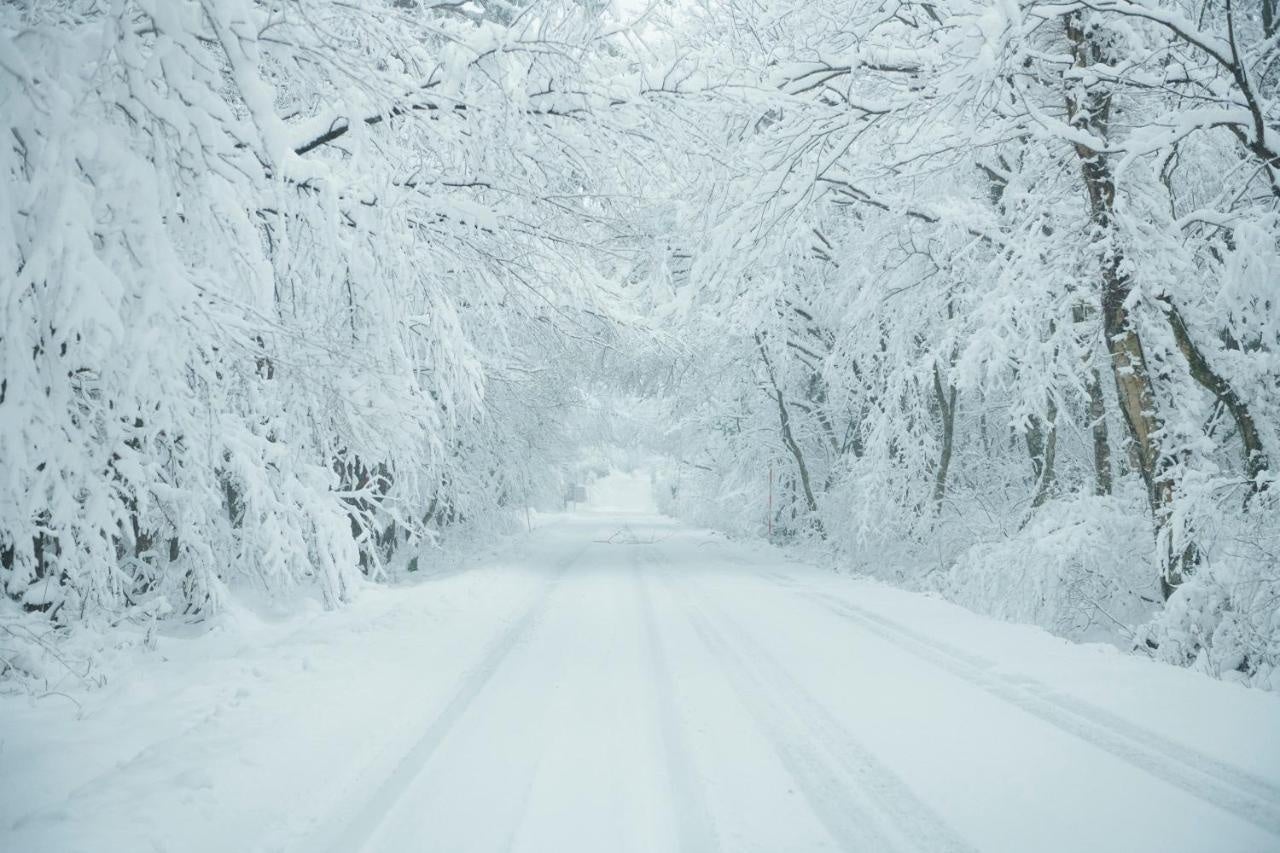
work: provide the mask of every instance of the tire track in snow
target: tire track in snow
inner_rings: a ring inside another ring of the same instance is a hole
[[[922,853],[974,853],[974,849],[960,837],[893,772],[863,746],[814,696],[796,682],[784,667],[744,630],[720,611],[721,622],[733,628],[733,640],[727,639],[707,615],[707,609],[685,598],[683,602],[692,627],[720,663],[733,688],[774,747],[785,768],[792,775],[813,812],[843,851],[918,851]]]
[[[676,705],[676,692],[664,645],[658,630],[648,583],[641,567],[641,552],[633,551],[631,566],[656,693],[660,728],[672,790],[672,805],[675,813],[679,837],[679,849],[691,853],[716,853],[720,846],[707,804],[702,782],[698,775]],[[653,560],[645,559],[650,567]]]
[[[580,558],[590,546],[586,545],[556,563],[551,577],[527,610],[489,645],[480,660],[462,679],[452,698],[439,714],[429,722],[420,736],[373,792],[363,802],[353,816],[346,820],[327,844],[318,836],[304,850],[320,849],[333,853],[352,853],[363,849],[388,814],[423,770],[436,750],[479,695],[513,649],[532,633],[542,619],[548,601],[561,582],[568,568]]]
[[[857,624],[903,650],[1012,705],[1030,715],[1220,809],[1230,813],[1274,835],[1280,836],[1280,786],[1142,727],[1104,709],[1058,692],[1032,677],[1003,675],[996,672],[996,664],[982,657],[953,648],[894,621],[836,597],[800,586],[786,577],[770,575],[777,584]]]

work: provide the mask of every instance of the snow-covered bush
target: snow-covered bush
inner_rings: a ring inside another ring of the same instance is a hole
[[[1271,490],[1253,498],[1247,512],[1240,516],[1224,515],[1205,541],[1206,555],[1198,572],[1174,592],[1161,612],[1143,629],[1142,636],[1150,642],[1158,659],[1193,667],[1210,674],[1280,691],[1280,522],[1280,501]]]
[[[999,540],[975,542],[945,569],[930,576],[929,585],[950,599],[975,610],[1005,619],[1047,626],[1058,633],[1079,638],[1092,635],[1110,636],[1142,621],[1157,603],[1160,594],[1150,569],[1153,545],[1151,526],[1135,500],[1075,494],[1048,502],[1024,527]]]

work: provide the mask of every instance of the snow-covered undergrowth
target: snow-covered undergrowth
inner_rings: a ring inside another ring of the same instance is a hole
[[[110,619],[103,612],[81,620],[55,621],[12,600],[0,600],[0,695],[25,695],[40,703],[67,702],[79,708],[87,693],[109,687],[142,661],[165,657],[165,650],[205,636],[244,635],[245,644],[260,625],[314,619],[319,613],[333,609],[314,586],[273,587],[250,577],[228,582],[216,610],[180,618],[171,612],[133,607]],[[534,513],[485,517],[483,524],[461,524],[436,537],[435,544],[400,551],[377,582],[366,578],[356,580],[351,591],[351,600],[385,587],[393,594],[428,579],[447,576],[483,559],[505,558],[526,531],[525,523],[542,524],[546,518]]]
[[[1203,569],[1180,587],[1144,631],[1156,647],[1155,656],[1172,663],[1189,666],[1212,675],[1280,691],[1280,522],[1280,496],[1269,494],[1255,499],[1246,517],[1226,517],[1213,531]]]
[[[1280,529],[1275,498],[1269,492],[1256,497],[1244,514],[1220,513],[1211,535],[1203,531],[1199,569],[1165,601],[1151,569],[1157,542],[1139,492],[1132,490],[1125,496],[1065,495],[1051,500],[1020,524],[1015,513],[1002,524],[974,500],[963,515],[958,511],[910,533],[895,524],[889,537],[870,534],[883,507],[869,502],[843,516],[829,505],[824,512],[824,535],[775,526],[775,540],[841,571],[878,578],[901,588],[934,593],[974,611],[1008,621],[1034,624],[1076,641],[1100,640],[1141,655],[1264,689],[1280,691]],[[751,478],[742,482],[730,477],[718,490],[685,468],[681,482],[674,479],[676,465],[664,470],[657,493],[662,510],[746,539],[767,535],[761,515],[768,499]]]
[[[953,562],[923,580],[923,585],[968,608],[1004,619],[1035,624],[1070,637],[1123,636],[1150,614],[1160,595],[1149,570],[1151,526],[1132,502],[1113,497],[1073,496],[1050,502],[1023,527],[1001,539],[974,542],[962,551]]]

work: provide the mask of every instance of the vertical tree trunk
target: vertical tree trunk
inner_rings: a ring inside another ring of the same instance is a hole
[[[954,432],[954,420],[957,398],[957,389],[948,382],[945,392],[940,370],[935,362],[933,374],[935,394],[940,413],[942,440],[940,456],[936,472],[933,496],[935,511],[939,513],[946,494],[948,475],[953,452]]]
[[[1057,440],[1056,421],[1058,410],[1055,401],[1051,396],[1048,401],[1045,419],[1034,418],[1032,429],[1028,431],[1026,438],[1036,484],[1032,505],[1032,510],[1038,508],[1044,504],[1052,493],[1055,477],[1056,446]]]
[[[1112,473],[1108,432],[1106,422],[1106,410],[1100,376],[1096,368],[1090,367],[1086,379],[1086,390],[1088,397],[1088,414],[1090,421],[1093,446],[1094,474],[1094,494],[1100,496],[1110,495],[1112,491]]]
[[[815,530],[821,535],[825,535],[821,521],[818,515],[818,505],[812,489],[810,474],[801,449],[795,439],[791,427],[789,414],[782,391],[761,335],[757,332],[755,339],[764,363],[779,413],[780,429],[784,444],[795,460],[809,518]]]
[[[1168,461],[1161,449],[1158,437],[1162,424],[1142,341],[1130,317],[1127,302],[1134,286],[1123,262],[1123,254],[1115,242],[1114,208],[1115,185],[1107,156],[1078,141],[1075,146],[1089,200],[1092,227],[1108,243],[1101,270],[1103,331],[1111,359],[1118,400],[1138,467],[1145,484],[1159,540],[1165,543],[1161,576],[1162,591],[1167,599],[1193,566],[1195,548],[1177,549],[1168,522],[1175,486]],[[1111,105],[1111,93],[1079,87],[1079,94],[1068,91],[1067,110],[1072,124],[1098,138],[1107,138]],[[1081,68],[1109,61],[1082,27],[1079,13],[1072,13],[1064,19],[1075,66]]]
[[[1100,373],[1093,363],[1091,354],[1085,357],[1085,387],[1087,399],[1087,412],[1092,436],[1094,472],[1094,494],[1098,496],[1110,495],[1112,491],[1112,472],[1109,437],[1106,419],[1106,406]],[[1073,321],[1078,327],[1093,321],[1094,311],[1086,305],[1078,304],[1073,307]]]

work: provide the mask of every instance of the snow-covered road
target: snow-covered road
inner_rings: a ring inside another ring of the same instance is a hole
[[[557,517],[485,565],[398,590],[371,590],[350,610],[276,624],[241,622],[211,637],[165,641],[135,676],[90,696],[83,721],[9,700],[0,705],[0,849],[17,851],[442,851],[991,851],[1280,851],[1280,699],[1092,646],[1074,646],[1030,628],[992,622],[942,602],[795,563],[767,546],[737,543],[654,516],[596,513]]]

